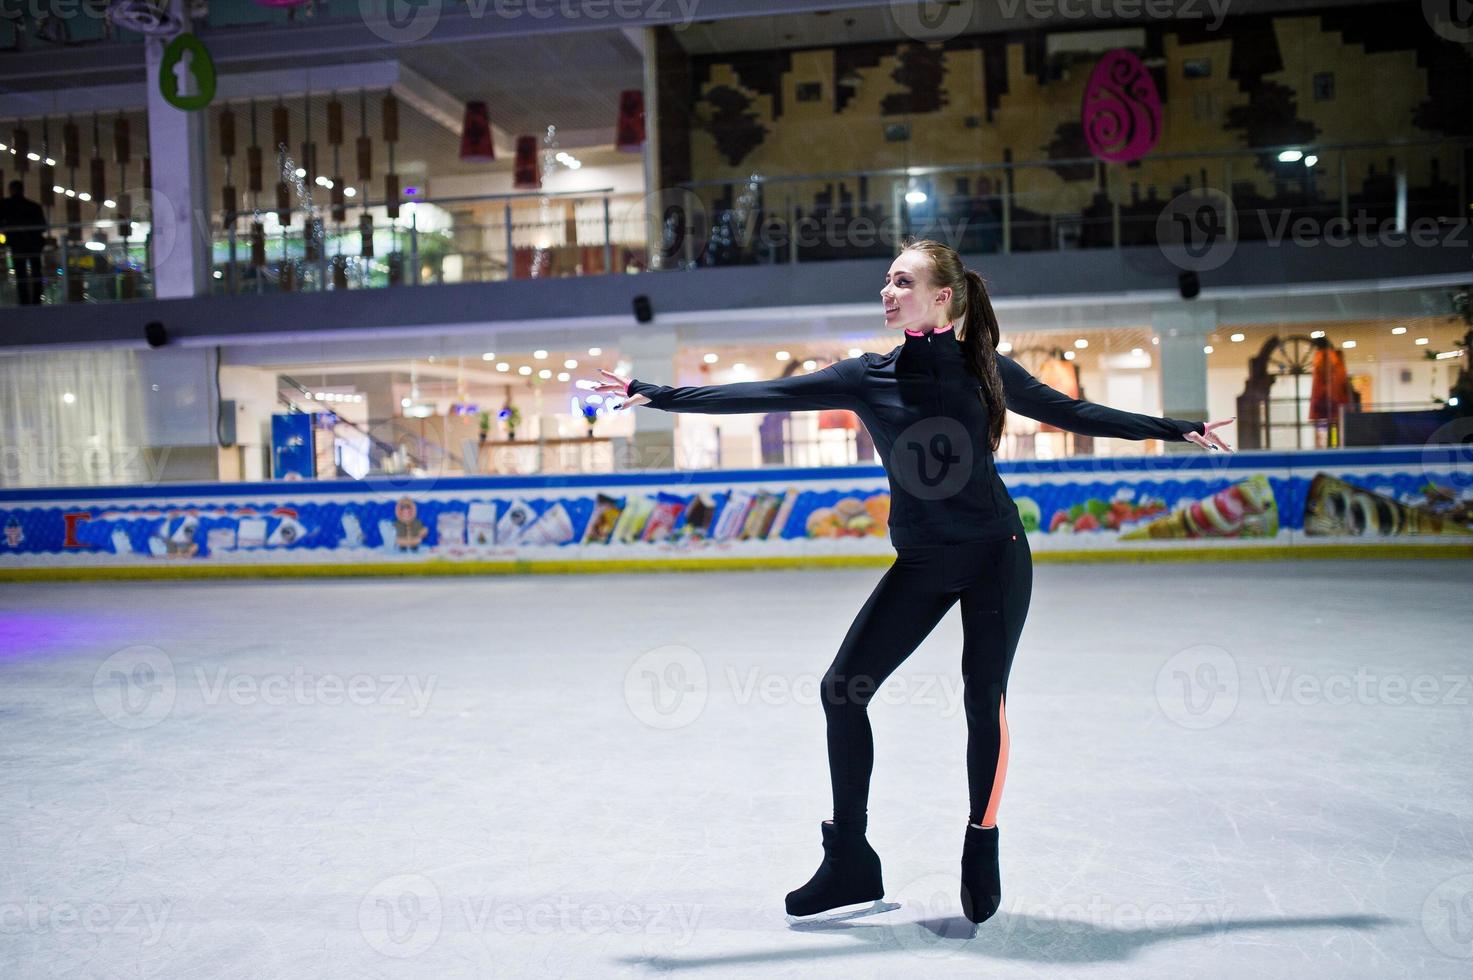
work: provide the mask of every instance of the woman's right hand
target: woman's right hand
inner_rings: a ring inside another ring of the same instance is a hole
[[[630,379],[624,378],[610,371],[600,369],[600,373],[613,380],[598,381],[593,383],[593,390],[605,395],[615,395],[625,400],[617,409],[628,408],[648,403],[650,398],[640,394],[630,395],[626,394]]]

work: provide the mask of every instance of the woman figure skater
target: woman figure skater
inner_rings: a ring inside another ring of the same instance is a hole
[[[997,815],[1009,752],[1005,705],[1009,672],[1031,599],[1032,556],[1018,512],[993,463],[1007,409],[1075,433],[1093,436],[1194,442],[1207,450],[1231,450],[1214,431],[1233,419],[1204,423],[1131,413],[1068,397],[1034,378],[1012,359],[998,353],[999,327],[981,275],[965,268],[954,249],[931,240],[907,242],[888,270],[881,293],[886,327],[903,331],[903,342],[888,353],[865,353],[814,372],[768,381],[671,388],[606,372],[594,390],[626,397],[623,405],[712,414],[842,409],[855,411],[869,430],[886,471],[892,497],[888,531],[897,556],[858,613],[821,682],[834,817],[821,823],[823,862],[808,882],[785,896],[789,922],[845,918],[896,908],[884,902],[880,860],[865,838],[873,746],[866,707],[882,683],[911,654],[957,601],[962,607],[969,816],[962,850],[960,896],[965,916],[975,924],[987,920],[1001,904]]]

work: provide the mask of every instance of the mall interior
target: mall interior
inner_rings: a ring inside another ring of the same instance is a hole
[[[1473,958],[1473,646],[1473,3],[1458,0],[0,0],[0,978],[681,978],[1468,979]],[[998,330],[976,309],[953,330],[905,333],[881,300],[892,264],[916,241],[950,247],[984,282]]]
[[[880,316],[883,275],[906,235],[951,243],[988,282],[1007,353],[1066,394],[1136,412],[1193,420],[1228,419],[1234,448],[1292,450],[1423,442],[1467,381],[1471,60],[1443,26],[1372,3],[1252,2],[1224,21],[1034,18],[970,9],[966,23],[930,23],[893,4],[705,4],[688,23],[664,12],[534,16],[434,4],[433,28],[360,15],[356,4],[198,0],[180,9],[204,52],[165,51],[143,1],[0,23],[0,169],[45,216],[34,265],[18,265],[25,231],[11,229],[0,338],[6,488],[278,479],[288,474],[272,449],[273,415],[313,416],[312,459],[290,463],[292,477],[606,473],[653,464],[685,470],[873,464],[869,436],[850,412],[717,416],[619,410],[585,387],[601,368],[672,386],[772,379],[896,345]],[[1156,98],[1147,151],[1114,139],[1091,84],[1104,54],[1130,51]],[[1197,447],[1080,437],[1010,413],[1000,459],[1159,454]],[[1215,214],[1226,235],[1202,255],[1172,254],[1172,223]]]

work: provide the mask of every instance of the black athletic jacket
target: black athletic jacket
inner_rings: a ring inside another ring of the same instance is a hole
[[[1023,531],[1018,512],[997,471],[988,441],[989,415],[980,380],[972,373],[953,329],[934,333],[906,334],[904,342],[887,354],[870,353],[840,361],[815,372],[766,381],[675,388],[631,379],[627,393],[647,396],[650,407],[668,411],[719,414],[840,409],[855,411],[870,432],[889,479],[891,498],[889,525],[891,544],[897,548],[1008,537]],[[1187,432],[1204,432],[1203,423],[1132,413],[1069,397],[1036,379],[1008,356],[996,356],[1009,410],[1066,430],[1090,436],[1181,441]]]

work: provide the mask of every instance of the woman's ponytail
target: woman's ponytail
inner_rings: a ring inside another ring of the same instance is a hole
[[[984,400],[988,406],[990,447],[995,452],[999,447],[1004,427],[1006,408],[1004,391],[996,359],[996,349],[1000,339],[1000,328],[982,277],[975,271],[966,269],[966,317],[963,338],[963,345],[974,371],[982,382]]]

